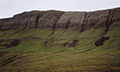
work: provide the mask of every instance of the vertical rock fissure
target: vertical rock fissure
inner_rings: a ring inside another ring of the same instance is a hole
[[[71,17],[66,23],[65,29],[68,29],[69,27],[70,22],[74,16],[75,15],[74,13]]]
[[[14,34],[18,33],[26,29],[24,28],[27,28],[29,23],[28,24],[28,20],[27,22],[23,28],[19,30],[17,30]]]
[[[70,21],[71,21],[72,17],[67,21],[65,28],[66,29],[68,29]]]
[[[115,13],[111,11],[113,10],[108,10],[108,13],[107,18],[105,24],[105,30],[103,34],[102,35],[103,37],[105,33],[106,34],[109,30],[111,23],[112,25],[112,21],[114,14]]]
[[[54,34],[56,27],[57,24],[56,24],[59,19],[60,18],[59,16],[58,20],[57,19],[53,25],[52,32],[52,34]]]
[[[14,21],[13,31],[14,30],[16,29],[16,25]]]
[[[56,20],[56,21],[53,25],[52,32],[53,30],[53,33],[56,28],[56,24],[58,20]]]
[[[36,20],[35,24],[35,28],[38,28],[39,19],[42,15],[39,16],[38,14]]]
[[[64,13],[60,15],[57,19],[53,25],[52,29],[52,33],[53,35],[56,29],[56,26],[58,21]]]
[[[20,29],[22,30],[20,31],[25,30],[25,28],[27,28],[29,24],[29,22],[28,20],[24,28],[22,29]]]
[[[95,22],[94,24],[93,20],[94,22],[95,12],[92,13],[92,19],[91,17],[92,21],[90,28],[93,28],[95,26]]]
[[[109,20],[110,14],[110,10],[108,10],[108,13],[105,25],[106,30],[105,31],[102,36],[108,32],[109,28]]]
[[[84,25],[87,14],[87,13],[86,11],[83,17],[83,20],[81,24],[81,28],[80,32],[83,32],[84,30]]]
[[[106,28],[103,34],[102,34],[100,39],[95,42],[96,47],[99,46],[103,45],[103,43],[107,40],[111,38],[104,36],[109,30],[111,23],[112,25],[112,21],[114,14],[115,13],[111,11],[113,10],[109,10],[108,13],[105,25],[105,29]],[[110,17],[110,15],[111,15],[111,16]]]

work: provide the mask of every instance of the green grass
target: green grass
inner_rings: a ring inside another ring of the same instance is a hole
[[[120,28],[115,28],[110,30],[105,36],[109,36],[110,38],[109,40],[105,41],[103,45],[98,47],[97,48],[94,44],[101,36],[101,35],[104,31],[103,27],[98,29],[91,29],[81,33],[80,32],[69,29],[64,31],[65,30],[60,29],[56,30],[54,34],[50,34],[52,33],[51,29],[33,29],[27,30],[27,29],[21,32],[17,33],[15,33],[17,32],[12,30],[8,31],[0,32],[0,39],[16,39],[20,40],[20,44],[16,46],[9,48],[7,48],[0,46],[0,55],[1,55],[0,60],[0,65],[5,61],[7,61],[7,60],[15,55],[17,55],[16,57],[12,59],[13,61],[9,63],[4,66],[0,66],[0,71],[1,72],[20,72],[18,71],[27,72],[86,72],[84,71],[93,72],[100,72],[105,71],[103,72],[116,71],[120,71]],[[69,47],[69,45],[66,45],[65,47],[62,45],[61,44],[66,42],[71,43],[75,39],[79,40],[75,47]],[[9,43],[8,41],[4,41],[4,44],[8,44]],[[45,42],[48,41],[48,43],[46,47]],[[1,53],[4,53],[3,56]],[[41,38],[39,39],[35,39],[37,38]],[[32,38],[33,37],[34,37],[36,38]]]

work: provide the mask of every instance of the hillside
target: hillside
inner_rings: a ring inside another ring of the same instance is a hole
[[[25,12],[12,16],[14,17],[4,19],[0,19],[0,72],[120,72],[120,8],[115,8],[113,9],[103,10],[99,11],[89,12],[71,12],[57,11],[53,10],[45,11],[35,11]]]

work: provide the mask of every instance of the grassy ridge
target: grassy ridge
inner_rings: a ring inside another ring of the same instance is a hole
[[[70,29],[66,30],[66,31],[61,29],[57,30],[56,30],[54,34],[50,34],[53,32],[49,29],[37,29],[25,30],[21,32],[17,33],[15,32],[17,31],[8,31],[0,32],[0,39],[4,39],[3,40],[0,44],[8,44],[10,43],[6,40],[13,39],[17,39],[21,42],[18,45],[13,47],[7,48],[4,46],[0,46],[0,56],[1,54],[0,61],[0,71],[2,72],[3,70],[6,72],[12,71],[13,72],[17,72],[21,71],[26,72],[69,72],[82,72],[86,71],[90,72],[115,71],[120,71],[120,36],[119,31],[120,33],[120,28],[115,28],[110,30],[105,36],[109,36],[110,38],[109,40],[105,41],[103,45],[98,47],[97,47],[94,45],[95,41],[99,39],[104,31],[103,27],[99,29],[91,29],[87,31],[81,33],[77,31],[74,31]],[[80,41],[74,46],[76,47],[70,47],[69,44],[68,44],[65,46],[64,47],[64,43],[70,43],[70,44],[74,41],[72,40],[76,40]]]

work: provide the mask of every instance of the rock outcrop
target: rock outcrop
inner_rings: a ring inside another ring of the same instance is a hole
[[[9,30],[14,30],[19,29],[21,30],[33,28],[48,28],[57,29],[61,28],[66,29],[70,28],[75,30],[82,31],[80,32],[87,30],[91,28],[98,28],[102,27],[106,28],[110,27],[109,28],[117,27],[116,26],[120,27],[120,8],[115,8],[113,9],[103,10],[99,11],[89,12],[71,12],[57,11],[53,10],[45,11],[38,11],[24,12],[20,14],[18,14],[14,16],[11,18],[1,19],[0,22],[0,31]],[[111,26],[111,27],[108,26],[112,25]]]

